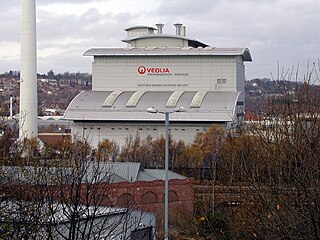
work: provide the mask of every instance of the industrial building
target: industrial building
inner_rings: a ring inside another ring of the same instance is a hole
[[[149,135],[156,138],[164,134],[164,116],[160,114],[151,114],[146,111],[149,106],[164,112],[168,111],[172,112],[179,107],[184,107],[187,112],[177,112],[170,114],[170,133],[175,140],[182,140],[186,142],[192,142],[197,133],[205,130],[215,123],[230,128],[242,123],[244,114],[244,95],[245,67],[244,62],[252,60],[249,50],[245,48],[222,48],[212,47],[204,43],[186,36],[186,27],[179,23],[174,25],[176,29],[176,35],[163,34],[163,24],[156,24],[157,28],[146,26],[136,26],[125,29],[128,37],[122,41],[128,44],[122,48],[94,48],[87,51],[83,55],[93,57],[92,72],[93,76],[92,85],[92,91],[82,92],[74,98],[66,110],[64,118],[73,122],[71,131],[73,136],[86,138],[94,148],[104,138],[115,140],[121,147],[129,136],[144,138]]]

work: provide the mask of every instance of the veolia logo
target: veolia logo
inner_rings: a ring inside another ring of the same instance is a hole
[[[140,74],[144,74],[146,72],[146,68],[143,66],[139,66],[138,69],[138,73]]]
[[[141,74],[145,74],[146,72],[156,74],[170,73],[169,68],[158,68],[150,67],[152,68],[147,68],[143,66],[139,66],[138,69],[138,73]]]

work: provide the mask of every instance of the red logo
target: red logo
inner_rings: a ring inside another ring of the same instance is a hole
[[[138,66],[138,73],[140,74],[144,74],[146,72],[146,68],[144,66],[140,66],[139,68]]]
[[[147,68],[143,66],[139,66],[137,70],[139,74],[145,74],[146,72],[154,74],[161,74],[170,73],[170,72],[169,68],[160,68],[158,67],[154,68],[156,67]]]

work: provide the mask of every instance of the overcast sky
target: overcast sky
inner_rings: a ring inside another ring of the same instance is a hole
[[[156,23],[164,23],[163,33],[175,33],[173,23],[179,22],[187,26],[187,36],[196,39],[214,47],[248,47],[252,55],[253,62],[246,63],[246,79],[270,77],[270,72],[275,73],[278,60],[286,69],[299,63],[302,70],[309,60],[310,64],[320,59],[320,0],[37,0],[38,73],[47,73],[51,68],[56,72],[91,72],[92,57],[82,57],[83,53],[90,48],[97,47],[122,47],[126,45],[120,41],[126,37],[124,28],[136,25],[148,25],[152,26]],[[20,69],[19,57],[20,53],[20,0],[0,0],[0,73]]]

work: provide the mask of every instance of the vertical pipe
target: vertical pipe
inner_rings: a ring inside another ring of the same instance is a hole
[[[19,139],[38,137],[38,124],[37,120],[38,116],[37,105],[38,105],[37,90],[37,67],[36,38],[36,5],[35,0],[21,0],[21,9],[22,13],[21,18],[21,55],[20,92],[20,106],[19,129]]]
[[[186,36],[186,26],[182,26],[181,29],[181,36]]]
[[[164,25],[165,24],[158,23],[160,24],[156,24],[156,25],[158,29],[157,28],[158,34],[162,34],[162,29]]]
[[[181,35],[181,30],[182,24],[181,23],[177,23],[173,25],[176,27],[176,35],[179,35],[177,36]]]
[[[168,240],[168,200],[168,164],[169,158],[168,160],[169,154],[169,133],[168,135],[169,127],[169,112],[165,112],[165,240]]]
[[[10,95],[10,107],[9,105],[10,113],[10,118],[14,117],[13,116],[13,97],[14,96]]]

